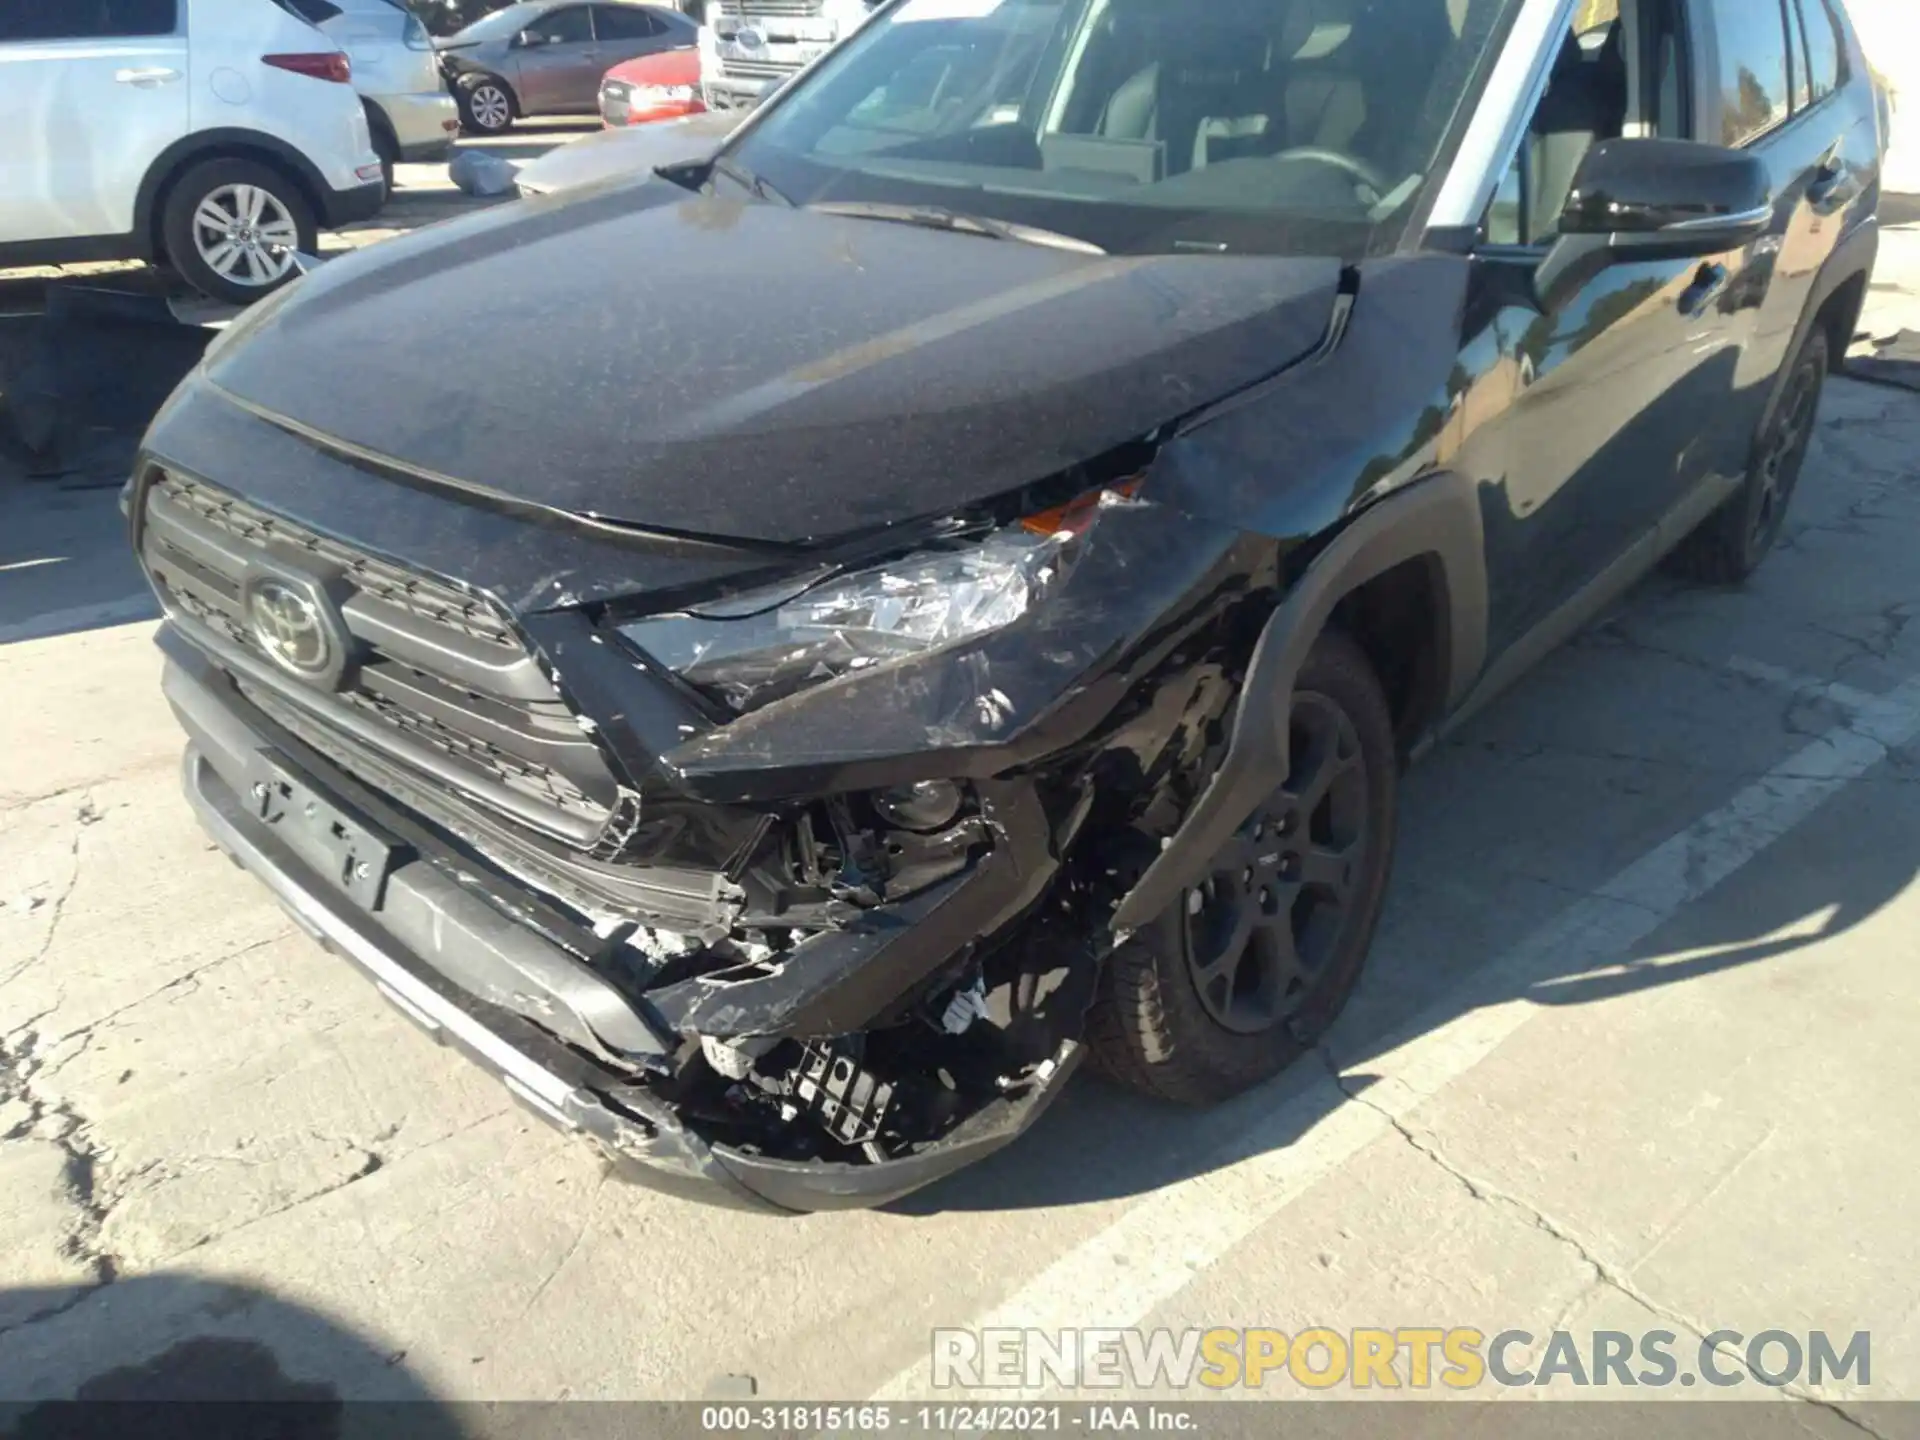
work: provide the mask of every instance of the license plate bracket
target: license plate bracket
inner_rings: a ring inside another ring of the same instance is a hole
[[[255,816],[267,827],[280,831],[299,854],[320,868],[327,879],[359,907],[369,911],[380,909],[390,874],[409,853],[403,843],[373,826],[343,812],[308,777],[276,750],[256,750],[248,769],[248,803]]]

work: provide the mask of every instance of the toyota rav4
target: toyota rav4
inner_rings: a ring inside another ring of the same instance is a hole
[[[1867,66],[1836,0],[895,0],[737,129],[716,153],[438,226],[325,266],[229,329],[154,422],[128,493],[133,542],[165,607],[166,692],[188,734],[186,792],[218,843],[418,1025],[494,1070],[520,1099],[657,1187],[794,1211],[885,1202],[1005,1145],[1030,1126],[1086,1054],[1114,1078],[1175,1102],[1211,1102],[1258,1084],[1316,1045],[1357,983],[1389,882],[1399,769],[1660,560],[1711,584],[1742,580],[1781,535],[1826,375],[1852,337],[1874,255],[1883,138]],[[511,371],[447,366],[513,336]]]

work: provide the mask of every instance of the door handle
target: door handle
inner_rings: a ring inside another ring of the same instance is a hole
[[[116,71],[113,78],[118,83],[150,88],[180,79],[180,71],[165,67],[146,67],[142,68],[127,68]]]
[[[1843,158],[1837,149],[1828,153],[1820,162],[1806,192],[1809,202],[1817,206],[1827,205],[1835,200],[1848,176],[1848,170]]]
[[[1692,283],[1679,299],[1678,307],[1682,313],[1690,318],[1698,318],[1726,291],[1731,277],[1728,268],[1722,263],[1709,263],[1701,266]]]

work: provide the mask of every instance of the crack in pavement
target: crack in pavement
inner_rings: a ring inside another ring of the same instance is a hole
[[[103,1244],[102,1231],[115,1201],[106,1194],[102,1176],[107,1153],[94,1144],[90,1123],[64,1099],[56,1100],[38,1093],[36,1080],[40,1067],[33,1057],[36,1035],[29,1029],[20,1044],[0,1047],[0,1099],[23,1102],[27,1110],[26,1133],[43,1137],[64,1152],[62,1181],[77,1218],[60,1245],[62,1255],[86,1267],[92,1282],[78,1286],[75,1294],[0,1330],[0,1335],[47,1320],[70,1309],[115,1281],[120,1271],[120,1260]]]
[[[209,1163],[250,1163],[238,1155],[200,1155],[175,1165],[163,1160],[152,1161],[126,1174],[111,1197],[103,1197],[98,1175],[106,1154],[93,1148],[86,1134],[87,1123],[62,1104],[50,1104],[30,1094],[17,1079],[13,1053],[0,1049],[0,1099],[25,1098],[33,1113],[34,1125],[48,1115],[62,1119],[63,1133],[53,1140],[69,1154],[66,1178],[83,1220],[68,1241],[68,1254],[97,1260],[94,1283],[76,1286],[76,1293],[0,1329],[0,1338],[54,1319],[108,1290],[123,1272],[119,1260],[98,1244],[106,1219],[118,1205]],[[197,1249],[303,1207],[385,1169],[391,1159],[406,1159],[426,1152],[514,1111],[508,1104],[392,1158],[375,1147],[399,1133],[398,1121],[375,1135],[371,1143],[313,1132],[313,1138],[338,1143],[359,1152],[362,1158],[354,1172],[322,1188],[156,1258],[155,1269]],[[135,1185],[157,1174],[152,1184]],[[74,1247],[91,1246],[92,1255]]]
[[[78,827],[69,848],[70,867],[66,880],[53,900],[46,933],[41,944],[32,955],[17,964],[0,977],[0,987],[9,984],[45,959],[56,941],[67,904],[77,887],[81,869],[80,856],[81,842],[87,828],[102,818],[103,813],[94,808],[90,786],[74,817]]]
[[[1582,1296],[1601,1286],[1616,1291],[1654,1315],[1689,1332],[1703,1343],[1718,1330],[1655,1298],[1575,1232],[1532,1203],[1459,1168],[1431,1140],[1417,1132],[1398,1115],[1369,1097],[1364,1087],[1350,1083],[1326,1042],[1314,1047],[1338,1089],[1349,1099],[1378,1114],[1407,1145],[1442,1171],[1476,1201],[1508,1212],[1570,1250],[1592,1273]],[[1762,1378],[1739,1352],[1723,1344],[1716,1344],[1713,1351],[1735,1364],[1763,1386],[1830,1413],[1876,1440],[1887,1439],[1837,1402],[1820,1395],[1795,1381],[1780,1385]],[[1572,1310],[1571,1303],[1562,1313],[1561,1320]]]
[[[599,1202],[606,1186],[611,1167],[603,1166],[593,1191],[587,1199],[585,1212],[571,1242],[529,1295],[512,1323],[515,1328],[522,1323],[531,1312],[534,1306],[583,1245],[597,1215]]]
[[[394,1162],[422,1155],[501,1116],[513,1113],[514,1106],[505,1105],[479,1118],[393,1156],[377,1148],[397,1135],[401,1127],[397,1121],[373,1136],[370,1143],[346,1136],[332,1136],[309,1130],[311,1138],[339,1144],[360,1154],[362,1162],[353,1173],[289,1202],[251,1216],[230,1227],[205,1236],[157,1258],[156,1264],[168,1264],[184,1254],[241,1233],[266,1221],[290,1213],[372,1176]],[[158,1172],[154,1183],[142,1187],[141,1193],[150,1193],[167,1183],[213,1164],[255,1165],[268,1163],[233,1154],[191,1156],[174,1165],[163,1160],[150,1163],[130,1178],[139,1179]]]
[[[1847,670],[1870,661],[1885,664],[1897,660],[1900,645],[1913,621],[1920,618],[1920,607],[1900,600],[1871,613],[1870,621],[1879,633],[1869,637],[1850,634],[1814,620],[1801,621],[1812,632],[1844,645],[1848,651],[1833,663],[1831,674],[1802,676],[1804,682],[1785,688],[1779,720],[1782,731],[1791,738],[1819,741],[1834,729],[1834,717],[1807,719],[1806,714],[1833,703],[1828,690],[1845,687]],[[1626,649],[1644,653],[1714,677],[1731,678],[1763,693],[1782,692],[1782,676],[1762,673],[1767,667],[1737,661],[1730,663],[1671,649],[1633,633],[1623,615],[1600,623],[1568,644],[1570,649],[1589,650]],[[1714,767],[1635,756],[1652,764],[1668,763],[1716,774]],[[1849,708],[1844,702],[1837,707],[1844,714]],[[1561,747],[1543,745],[1540,752]],[[1594,758],[1630,758],[1598,755]]]
[[[43,1037],[39,1046],[42,1051],[49,1051],[78,1039],[82,1042],[72,1053],[42,1064],[40,1069],[51,1078],[88,1051],[97,1033],[112,1029],[129,1013],[190,985],[197,991],[201,976],[209,971],[293,937],[300,932],[290,926],[272,936],[249,943],[198,965],[158,987],[74,1029]],[[57,1005],[43,1012],[40,1018],[57,1010]]]
[[[50,791],[38,793],[10,793],[0,797],[0,814],[41,804],[73,794],[89,792],[102,781],[90,780],[60,787]],[[107,778],[114,781],[125,779],[123,775],[115,775]]]

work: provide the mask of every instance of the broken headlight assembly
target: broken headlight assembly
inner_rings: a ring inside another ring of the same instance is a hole
[[[1016,622],[1056,590],[1075,561],[1103,503],[1131,492],[1131,487],[1091,492],[1069,505],[1025,518],[967,543],[916,552],[897,561],[861,570],[813,577],[728,598],[723,602],[624,624],[619,632],[656,661],[738,712],[747,712],[839,676],[937,651],[1004,628]]]

